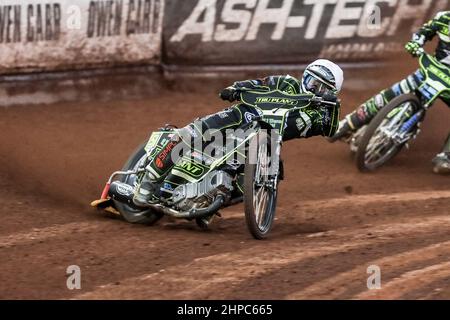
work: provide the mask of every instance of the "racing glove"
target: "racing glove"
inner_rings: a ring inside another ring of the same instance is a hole
[[[415,57],[419,56],[422,50],[422,45],[421,47],[420,43],[413,41],[409,41],[405,46],[406,51],[412,55],[414,57]]]
[[[235,87],[230,86],[222,90],[219,95],[222,100],[226,100],[232,102],[237,100],[239,96],[239,91],[234,88]]]

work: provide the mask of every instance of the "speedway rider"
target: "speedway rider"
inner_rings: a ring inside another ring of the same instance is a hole
[[[353,133],[363,126],[369,123],[376,115],[378,111],[388,104],[391,100],[400,95],[415,91],[421,84],[425,78],[420,69],[405,79],[395,84],[390,88],[382,91],[361,105],[354,111],[340,121],[338,132],[329,140],[333,142],[340,139],[346,140],[351,137]],[[436,34],[439,36],[439,41],[436,49],[435,56],[440,62],[450,67],[450,33],[449,29],[450,23],[450,11],[444,11],[438,13],[434,18],[422,26],[417,32],[413,34],[412,40],[405,45],[405,49],[414,57],[419,56],[426,41],[432,40]],[[434,163],[433,171],[436,173],[450,173],[450,133],[444,145],[442,152],[436,155],[432,162]],[[450,106],[450,100],[441,99],[449,106]]]
[[[219,96],[224,100],[232,102],[238,101],[241,89],[250,89],[256,91],[266,92],[277,90],[289,95],[312,94],[321,97],[332,97],[336,98],[342,87],[343,81],[343,72],[339,66],[328,60],[320,59],[307,66],[300,81],[290,75],[282,76],[271,76],[261,79],[236,82],[222,91]],[[340,106],[338,102],[334,107],[326,107],[320,104],[306,106],[300,110],[296,109],[288,113],[283,139],[285,141],[297,138],[306,138],[319,135],[330,137],[334,135],[338,127]],[[235,129],[246,123],[251,122],[254,117],[259,115],[256,109],[242,103],[237,103],[231,107],[214,114],[199,119],[179,130],[193,137],[202,137],[206,130],[216,130]],[[170,171],[174,165],[170,154],[164,154],[160,158],[158,154],[151,159],[141,183],[133,199],[137,206],[144,206],[157,201],[158,190],[154,190],[155,182],[161,181]],[[174,145],[179,142],[171,141],[167,148],[163,148],[161,152],[169,153],[174,149]]]

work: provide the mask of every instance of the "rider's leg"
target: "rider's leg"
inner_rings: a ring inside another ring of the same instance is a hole
[[[382,91],[368,100],[351,113],[346,115],[344,119],[340,121],[338,130],[331,140],[333,141],[350,136],[352,133],[370,122],[382,108],[388,104],[391,100],[400,95],[412,92],[419,87],[424,78],[423,73],[419,70],[410,75],[405,79],[395,84],[390,88]]]
[[[150,160],[140,186],[134,197],[134,201],[136,205],[145,205],[153,200],[158,201],[160,189],[155,190],[155,186],[164,179],[174,166],[180,156],[182,156],[183,151],[189,150],[197,144],[204,146],[205,140],[205,133],[209,130],[216,131],[222,131],[226,129],[232,129],[241,125],[246,118],[250,118],[247,112],[249,112],[246,108],[240,105],[236,105],[220,112],[196,119],[195,121],[180,129],[176,130],[176,134],[163,145],[159,146],[155,152],[150,154]],[[178,146],[179,143],[183,143],[183,145]]]
[[[174,158],[173,151],[178,144],[183,142],[176,133],[164,133],[159,137],[159,141],[154,146],[150,153],[149,157],[150,161],[146,167],[146,170],[139,186],[133,198],[134,203],[139,206],[146,206],[148,203],[157,202],[159,197],[159,191],[156,187],[156,183],[164,178],[174,165]]]
[[[436,155],[436,156],[433,160],[434,167],[433,168],[433,172],[441,174],[449,174],[450,172],[450,134],[449,134],[444,145],[442,152]]]

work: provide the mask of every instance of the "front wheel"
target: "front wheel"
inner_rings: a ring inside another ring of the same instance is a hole
[[[265,239],[271,230],[275,214],[277,195],[278,174],[270,174],[270,166],[274,163],[273,158],[278,156],[278,154],[272,154],[270,136],[263,131],[259,131],[250,144],[249,152],[246,159],[244,175],[244,202],[246,223],[249,230],[255,239]]]
[[[139,209],[134,208],[118,201],[114,201],[115,206],[120,213],[124,220],[131,223],[144,224],[153,224],[159,220],[164,214],[157,212],[147,208]],[[146,155],[144,148],[146,144],[144,142],[136,149],[125,164],[122,169],[123,171],[134,170],[138,168],[145,161]],[[120,179],[120,181],[132,186],[136,184],[138,179],[138,175],[128,175]]]
[[[418,129],[418,125],[416,124],[406,132],[402,132],[403,125],[421,108],[421,102],[415,94],[406,94],[395,98],[382,109],[378,113],[368,126],[364,134],[359,143],[356,155],[356,161],[358,169],[363,172],[369,171],[373,171],[382,166],[395,156],[401,150],[408,140],[414,136]]]

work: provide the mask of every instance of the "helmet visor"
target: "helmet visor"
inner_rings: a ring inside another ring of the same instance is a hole
[[[314,75],[310,73],[308,73],[305,78],[304,81],[304,86],[306,90],[318,96],[331,95],[332,95],[336,94],[336,90],[334,88],[322,81]]]

